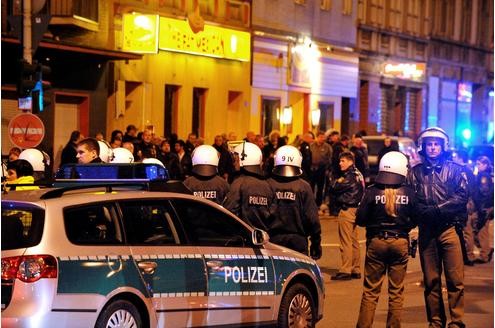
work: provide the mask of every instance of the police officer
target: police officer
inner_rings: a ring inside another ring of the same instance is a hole
[[[379,164],[379,171],[374,184],[368,187],[357,211],[356,218],[356,225],[366,227],[367,247],[366,252],[363,291],[357,328],[372,327],[375,311],[378,301],[384,276],[388,273],[388,280],[389,306],[386,327],[400,327],[403,300],[404,280],[407,270],[409,242],[408,235],[410,230],[415,226],[415,199],[413,190],[405,185],[408,168],[408,160],[405,155],[397,151],[391,151],[384,155]]]
[[[87,164],[104,163],[100,157],[100,142],[93,138],[86,138],[78,142],[77,147],[77,158],[79,164]]]
[[[184,185],[192,191],[194,195],[203,198],[208,199],[217,203],[222,204],[229,190],[229,186],[226,180],[217,175],[218,172],[219,154],[211,145],[202,145],[195,148],[192,155],[192,176],[190,176],[184,181]]]
[[[441,274],[443,267],[445,276],[451,320],[448,327],[465,327],[463,322],[464,312],[464,265],[460,238],[456,231],[455,225],[465,220],[468,195],[467,178],[462,166],[447,159],[447,155],[445,151],[448,147],[449,138],[441,128],[431,127],[421,132],[418,138],[419,152],[422,157],[423,161],[411,169],[408,175],[408,183],[414,190],[417,197],[419,209],[419,251],[423,273],[425,289],[424,294],[428,320],[431,327],[445,327],[447,319],[442,296]]]
[[[43,151],[35,148],[29,148],[24,150],[20,153],[19,158],[25,160],[29,162],[33,168],[33,175],[35,182],[41,183],[49,180],[52,178],[50,162],[50,156]]]
[[[313,259],[318,259],[322,256],[321,243],[321,228],[315,199],[311,187],[308,182],[299,177],[302,173],[301,166],[302,156],[298,149],[290,145],[286,145],[277,149],[274,156],[274,167],[272,172],[272,176],[268,181],[275,193],[275,201],[277,208],[274,219],[270,222],[269,231],[271,241],[275,243],[292,249],[308,255],[308,236],[311,240],[310,255]]]
[[[262,153],[260,148],[255,144],[248,142],[244,142],[234,147],[234,156],[239,159],[240,171],[240,176],[235,179],[232,183],[228,194],[223,206],[230,211],[244,220],[249,224],[254,227],[268,231],[268,226],[271,213],[270,210],[274,200],[274,193],[267,181],[263,176],[262,165]]]
[[[475,202],[477,206],[478,213],[476,225],[479,243],[480,245],[480,254],[479,258],[475,260],[475,263],[486,263],[491,261],[493,254],[493,248],[490,247],[490,221],[493,220],[494,214],[494,188],[492,167],[489,158],[485,156],[479,156],[476,161],[477,170],[476,181],[476,185]]]

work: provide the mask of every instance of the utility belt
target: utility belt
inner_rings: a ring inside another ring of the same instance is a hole
[[[385,239],[393,238],[395,239],[402,238],[409,239],[409,234],[404,232],[396,232],[384,231],[380,231],[378,232],[374,232],[367,236],[369,240],[370,239],[374,238]]]

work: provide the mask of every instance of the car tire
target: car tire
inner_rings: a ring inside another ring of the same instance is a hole
[[[140,328],[143,326],[142,323],[141,316],[136,306],[132,303],[126,300],[118,300],[113,302],[106,306],[99,316],[96,323],[95,328],[110,328],[117,327],[136,328]]]
[[[282,298],[278,318],[278,327],[314,327],[316,323],[316,310],[312,295],[306,286],[300,283],[297,283],[289,287]]]

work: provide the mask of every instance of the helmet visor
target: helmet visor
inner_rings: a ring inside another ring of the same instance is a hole
[[[216,175],[218,171],[217,170],[217,166],[205,164],[199,164],[194,166],[193,165],[192,172],[194,173],[201,176],[207,177]]]
[[[289,177],[294,177],[299,176],[303,173],[302,172],[301,168],[295,166],[285,165],[278,165],[280,166],[276,166],[273,170],[273,174],[280,176]]]

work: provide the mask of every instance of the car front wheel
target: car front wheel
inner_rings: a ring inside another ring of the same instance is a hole
[[[115,328],[119,327],[128,328],[141,328],[142,324],[141,317],[139,312],[135,305],[130,302],[126,300],[118,300],[106,306],[98,318],[95,327],[98,328]]]
[[[315,327],[316,312],[314,302],[311,294],[306,286],[300,283],[296,283],[287,290],[282,299],[278,319],[278,327],[295,327],[293,328],[311,327]]]

